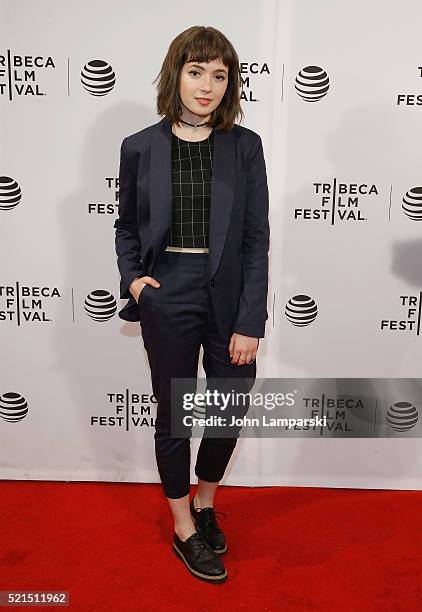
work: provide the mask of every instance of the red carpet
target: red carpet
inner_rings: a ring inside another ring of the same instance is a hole
[[[228,515],[220,524],[228,539],[229,551],[223,556],[229,579],[221,585],[209,585],[193,578],[171,549],[172,525],[171,515],[160,485],[110,483],[75,483],[20,481],[1,481],[1,506],[0,590],[66,590],[70,592],[70,609],[85,611],[192,610],[213,611],[226,607],[232,610],[332,611],[393,612],[422,610],[422,492],[400,491],[272,487],[260,488],[220,487],[214,508]]]

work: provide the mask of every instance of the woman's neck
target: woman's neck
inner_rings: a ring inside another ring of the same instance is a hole
[[[195,128],[186,125],[182,123],[181,124],[173,123],[172,127],[172,131],[175,135],[184,140],[195,142],[206,139],[210,134],[213,128],[208,126],[202,126]],[[200,123],[204,123],[201,120]]]

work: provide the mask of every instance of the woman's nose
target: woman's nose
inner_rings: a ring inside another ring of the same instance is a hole
[[[202,82],[202,85],[201,89],[209,92],[211,88],[211,77],[205,77]]]

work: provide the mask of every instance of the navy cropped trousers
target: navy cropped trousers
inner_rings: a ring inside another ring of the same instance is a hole
[[[142,336],[150,367],[153,392],[157,402],[157,409],[154,438],[156,459],[164,494],[169,498],[180,498],[188,495],[190,488],[190,437],[177,438],[171,436],[171,410],[182,410],[181,406],[171,406],[171,379],[179,377],[197,379],[200,347],[203,346],[203,366],[207,379],[243,379],[242,390],[250,391],[256,376],[256,361],[242,365],[232,364],[229,352],[230,337],[224,337],[216,327],[208,276],[209,254],[163,251],[157,259],[152,276],[161,283],[158,289],[147,284],[142,290],[138,300]],[[237,442],[239,428],[233,437],[202,437],[195,466],[195,473],[199,478],[209,482],[217,482],[221,480]]]

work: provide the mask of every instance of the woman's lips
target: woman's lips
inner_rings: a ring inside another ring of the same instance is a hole
[[[205,106],[209,104],[212,101],[208,99],[198,98],[196,98],[196,99],[200,104]]]

